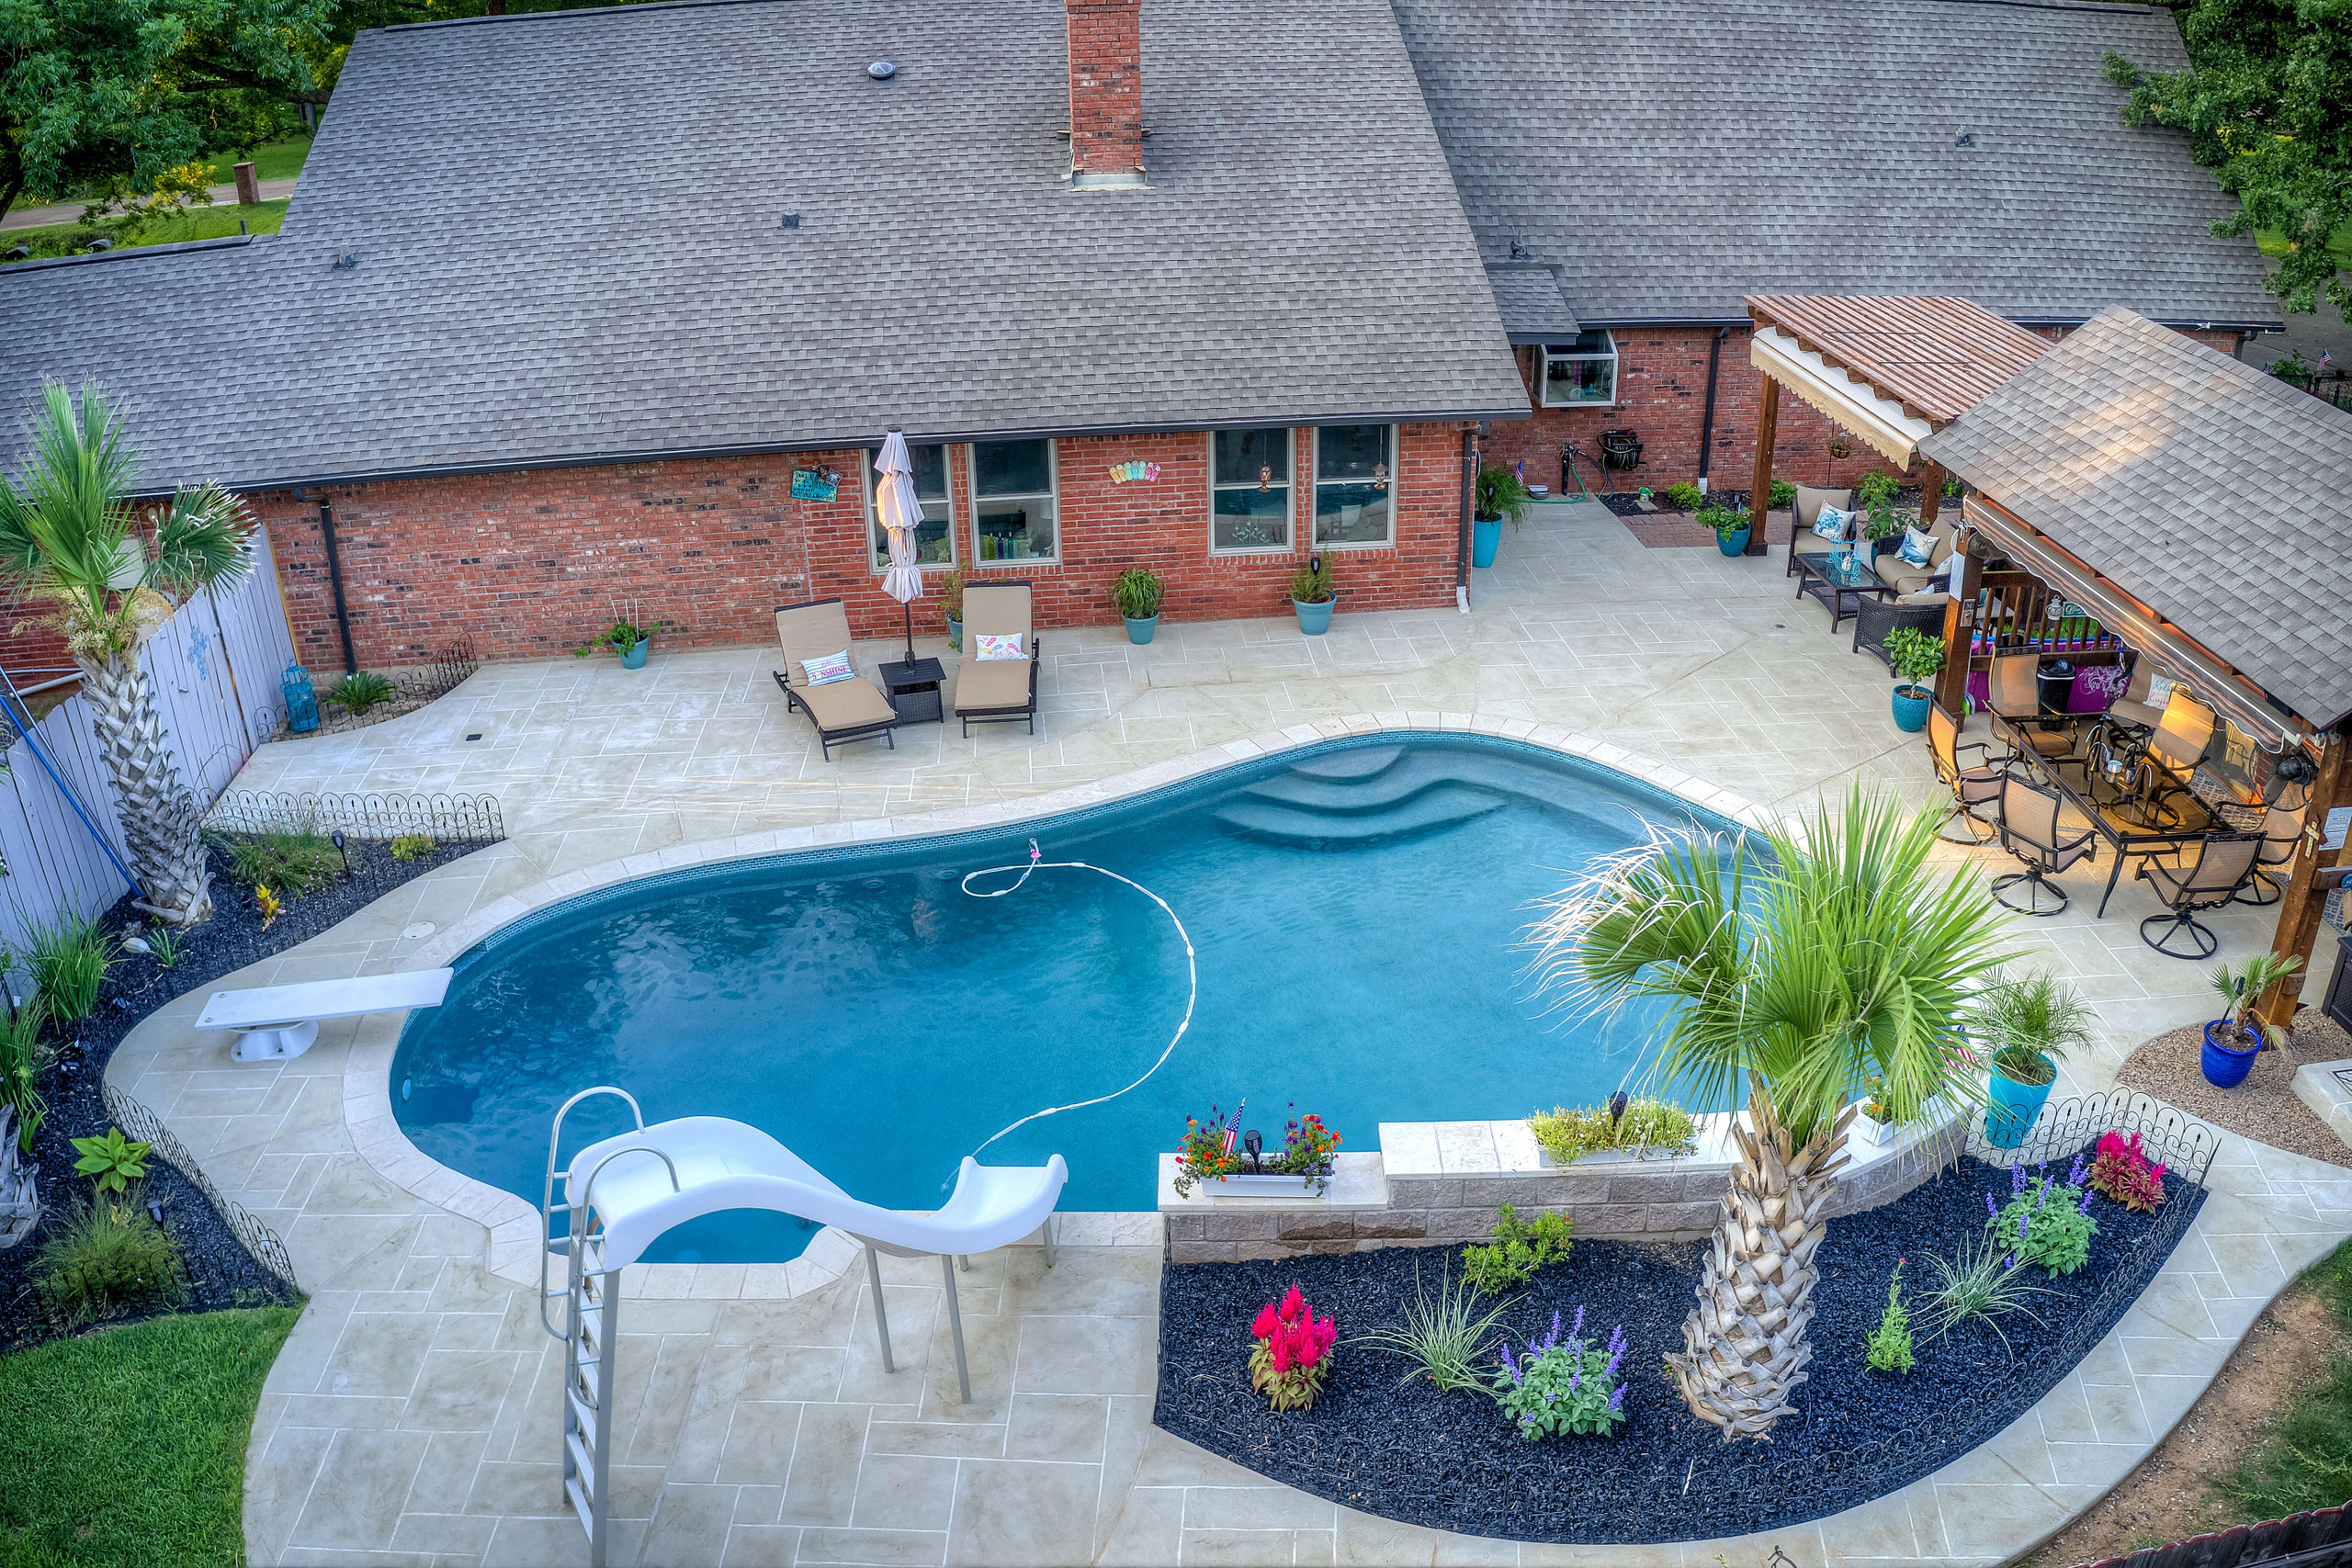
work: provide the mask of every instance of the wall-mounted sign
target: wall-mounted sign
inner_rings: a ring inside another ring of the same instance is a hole
[[[1160,475],[1160,465],[1138,460],[1135,460],[1113,466],[1109,471],[1111,481],[1115,484],[1133,482],[1156,482]]]
[[[838,476],[833,470],[794,469],[788,491],[792,497],[831,502],[836,498],[838,491]]]

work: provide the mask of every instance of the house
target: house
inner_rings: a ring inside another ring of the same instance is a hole
[[[1740,470],[1754,393],[1739,295],[1782,283],[1962,293],[2055,330],[2117,300],[2222,340],[2271,319],[2253,247],[2202,234],[2225,202],[2169,133],[2125,130],[2098,70],[2105,49],[2176,61],[2168,18],[2123,5],[1999,6],[1936,0],[1594,5],[1591,0],[1352,0],[1243,13],[1203,0],[992,0],[963,9],[826,0],[690,1],[391,28],[360,35],[282,234],[23,265],[0,274],[0,400],[89,376],[118,392],[148,454],[147,484],[216,478],[246,493],[269,527],[300,646],[314,664],[416,662],[464,634],[493,660],[560,651],[628,608],[676,647],[765,641],[775,604],[838,594],[863,635],[895,626],[868,491],[868,453],[895,426],[915,446],[927,568],[1033,581],[1045,625],[1109,620],[1108,583],[1129,564],[1160,571],[1180,619],[1277,613],[1292,570],[1320,551],[1349,609],[1448,604],[1464,579],[1470,440],[1546,477],[1565,438],[1634,428],[1656,480]]]

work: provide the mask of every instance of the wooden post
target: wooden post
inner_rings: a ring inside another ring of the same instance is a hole
[[[1965,727],[1965,700],[1969,672],[1969,649],[1974,629],[1962,625],[1962,609],[1977,601],[1983,563],[1974,555],[1962,551],[1960,570],[1950,581],[1952,597],[1947,603],[1944,627],[1945,662],[1936,684],[1936,700],[1953,719],[1957,728]]]
[[[254,164],[249,162],[239,162],[232,166],[238,203],[242,205],[254,205],[261,200]]]
[[[1922,478],[1922,491],[1919,513],[1922,529],[1932,529],[1938,518],[1945,475],[1939,465],[1930,462],[1924,471]]]
[[[1772,474],[1772,455],[1776,438],[1780,382],[1766,373],[1759,400],[1756,450],[1750,494],[1751,530],[1747,553],[1759,555],[1767,552],[1766,522],[1769,513]],[[1792,535],[1790,547],[1795,547]]]
[[[2328,810],[2352,805],[2352,770],[2346,767],[2347,737],[2342,730],[2327,733],[2305,817],[2306,829],[2288,867],[2272,953],[2309,962],[2325,896],[2317,873],[2342,862],[2343,849],[2324,850],[2314,847],[2323,840]],[[2282,1028],[2290,1024],[2307,974],[2300,969],[2257,1004],[2256,1016]]]

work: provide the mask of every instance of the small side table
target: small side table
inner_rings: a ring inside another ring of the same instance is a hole
[[[939,722],[943,715],[941,686],[944,677],[943,666],[935,659],[924,658],[910,663],[901,660],[879,664],[877,673],[901,723]]]

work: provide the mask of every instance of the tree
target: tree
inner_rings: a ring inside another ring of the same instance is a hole
[[[2352,322],[2352,299],[2330,244],[2352,239],[2352,0],[2197,0],[2181,21],[2191,69],[2175,73],[2145,71],[2111,51],[2107,57],[2108,79],[2132,90],[2121,115],[2132,125],[2159,124],[2187,132],[2195,160],[2217,172],[2220,185],[2241,200],[2240,211],[2211,228],[2217,236],[2267,231],[2283,234],[2288,249],[2268,286],[2290,311],[2313,311],[2323,293]]]
[[[1679,1354],[1667,1357],[1679,1390],[1692,1412],[1733,1438],[1767,1438],[1807,1374],[1811,1296],[1854,1091],[1872,1073],[1895,1120],[1917,1118],[1931,1100],[1973,1105],[1985,1094],[1957,1025],[1968,995],[1997,966],[2004,916],[1971,874],[1947,880],[1928,870],[1938,818],[1855,789],[1840,808],[1821,803],[1796,832],[1767,831],[1763,852],[1714,834],[1655,832],[1649,843],[1610,860],[1548,906],[1533,938],[1542,983],[1588,1010],[1614,1010],[1640,998],[1664,999],[1672,1010],[1648,1049],[1652,1078],[1727,1106],[1745,1089],[1747,1126],[1734,1125],[1736,1165]]]
[[[153,520],[151,540],[128,500],[138,460],[119,417],[101,390],[85,384],[77,400],[62,383],[49,381],[28,433],[30,448],[15,484],[0,483],[0,581],[57,605],[55,619],[83,675],[82,688],[118,797],[121,827],[148,907],[164,918],[187,924],[211,912],[199,807],[182,781],[164,736],[152,683],[138,657],[141,645],[174,611],[173,595],[236,582],[251,567],[244,541],[252,525],[242,502],[214,485],[179,491]]]

